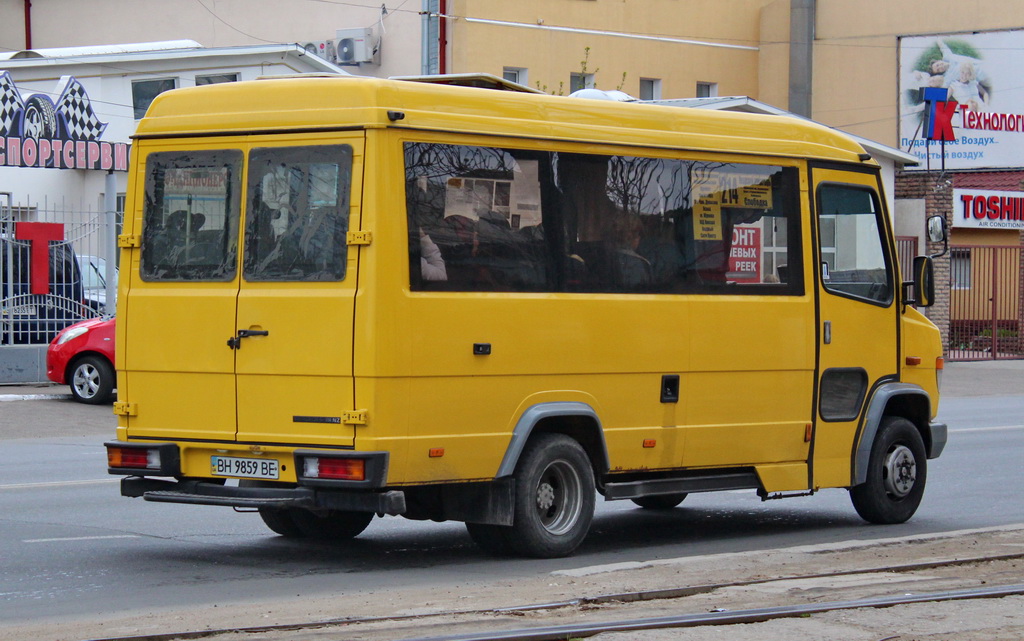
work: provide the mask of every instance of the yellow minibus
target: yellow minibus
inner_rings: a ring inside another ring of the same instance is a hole
[[[931,258],[919,257],[911,283],[901,281],[878,165],[857,142],[838,132],[800,119],[581,99],[424,82],[346,77],[279,77],[169,91],[156,98],[134,137],[118,299],[116,440],[106,444],[110,474],[122,475],[121,494],[151,501],[251,508],[280,536],[341,540],[357,536],[377,514],[465,522],[471,538],[488,553],[551,557],[571,554],[587,535],[598,495],[652,509],[671,509],[692,492],[751,489],[765,499],[804,495],[825,488],[848,488],[856,511],[871,523],[898,523],[910,518],[923,498],[928,460],[942,453],[947,427],[935,421],[943,354],[937,329],[918,311],[933,298]]]

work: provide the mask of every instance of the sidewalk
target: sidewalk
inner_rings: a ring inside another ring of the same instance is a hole
[[[995,360],[946,363],[941,386],[942,397],[963,397],[1024,395],[1024,359],[1018,360]]]

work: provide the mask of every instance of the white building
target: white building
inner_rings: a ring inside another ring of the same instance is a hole
[[[95,278],[107,289],[95,299],[104,301],[100,310],[109,312],[115,289],[114,265],[117,212],[123,212],[131,137],[150,103],[161,92],[175,88],[254,79],[258,76],[303,73],[347,74],[343,69],[298,45],[262,45],[203,49],[196,41],[183,41],[37,50],[0,54],[0,236],[27,242],[18,232],[20,223],[44,224],[73,248],[78,257],[90,256],[93,263],[104,264],[105,276]],[[62,310],[55,325],[63,326],[90,313],[88,307],[51,301],[52,291],[43,299],[27,301],[13,286],[0,291],[0,344],[0,382],[45,380],[45,346],[18,338],[9,321],[43,308]],[[11,265],[0,265],[0,280],[9,284],[15,276]],[[90,285],[86,267],[82,266],[86,287]]]
[[[152,99],[160,92],[173,88],[251,79],[264,75],[295,73],[346,73],[343,69],[294,45],[264,45],[203,49],[198,42],[184,41],[25,51],[0,55],[0,193],[9,194],[9,204],[21,212],[59,194],[65,204],[49,202],[50,207],[102,207],[107,172],[114,171],[118,195],[125,193],[127,146],[136,126]],[[78,147],[84,147],[84,153],[76,154]]]

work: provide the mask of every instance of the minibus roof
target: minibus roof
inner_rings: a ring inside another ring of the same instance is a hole
[[[179,89],[163,93],[156,97],[133,137],[139,139],[192,136],[329,131],[385,127],[519,137],[563,141],[578,141],[639,146],[808,158],[862,163],[870,159],[860,144],[840,132],[806,120],[782,116],[685,109],[653,105],[533,94],[438,84],[346,76],[280,77]]]

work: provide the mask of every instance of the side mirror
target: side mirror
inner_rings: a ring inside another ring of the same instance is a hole
[[[932,257],[926,256],[916,256],[913,262],[913,279],[912,283],[914,290],[915,300],[911,301],[907,300],[908,304],[914,304],[919,307],[929,307],[933,305],[935,300],[934,287],[934,270]]]
[[[927,232],[928,240],[933,243],[944,242],[947,240],[947,231],[945,217],[938,215],[934,215],[927,218]]]

